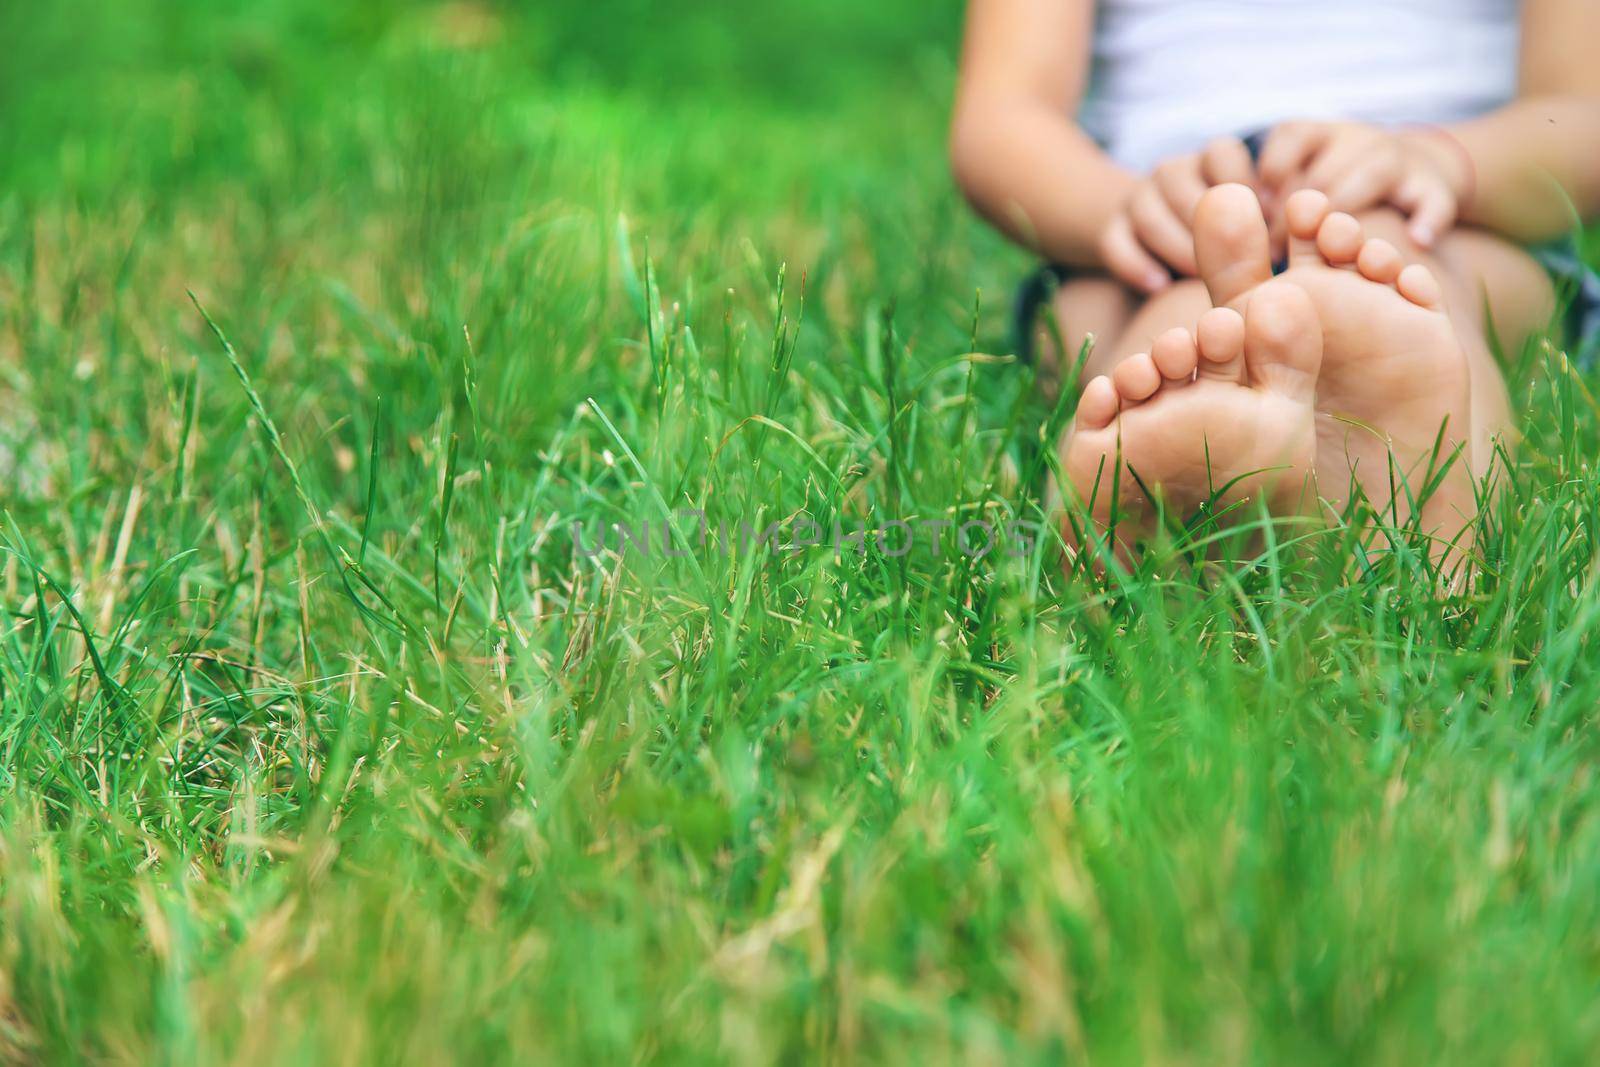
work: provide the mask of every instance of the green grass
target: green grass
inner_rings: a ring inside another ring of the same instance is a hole
[[[28,1063],[803,1061],[1195,1063],[1588,1063],[1600,1047],[1599,484],[1600,419],[1586,382],[1536,345],[1512,376],[1529,443],[1482,531],[1475,577],[1452,591],[1413,546],[1366,561],[1349,530],[1278,526],[1263,550],[1178,536],[1129,575],[1062,574],[1057,545],[974,561],[953,550],[584,556],[572,531],[702,510],[713,523],[1037,517],[1031,470],[1046,414],[1005,354],[1007,289],[1026,263],[966,217],[944,177],[941,136],[957,31],[955,3],[604,0],[496,9],[397,2],[65,2],[0,9],[0,301],[0,1059]]]

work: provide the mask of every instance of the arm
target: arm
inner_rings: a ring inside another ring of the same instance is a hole
[[[1233,181],[1255,183],[1254,167],[1241,141],[1221,138],[1201,153],[1166,160],[1149,176],[1134,176],[1116,165],[1072,120],[1088,79],[1094,0],[972,0],[951,138],[951,162],[958,183],[976,209],[1011,238],[1056,262],[1103,269],[1135,290],[1150,294],[1172,284],[1170,269],[1187,276],[1197,273],[1191,226],[1195,208],[1208,186]]]
[[[1072,120],[1087,83],[1093,16],[1092,0],[971,0],[949,148],[955,180],[976,210],[1009,237],[1057,262],[1080,266],[1100,266],[1097,241],[1106,220],[1120,208],[1135,179],[1112,162]]]
[[[1105,269],[1135,289],[1151,294],[1171,284],[1168,269],[1139,241],[1137,230],[1176,267],[1193,269],[1192,239],[1160,195],[1115,164],[1073,120],[1088,79],[1094,0],[971,0],[950,144],[952,168],[958,184],[976,210],[1010,238],[1057,263]],[[1169,178],[1173,197],[1200,196],[1200,179],[1176,166]],[[1133,222],[1136,203],[1144,225]]]
[[[1475,188],[1462,216],[1465,220],[1520,242],[1531,243],[1556,237],[1572,229],[1574,208],[1580,218],[1591,219],[1600,213],[1600,66],[1593,52],[1600,35],[1600,4],[1592,0],[1524,0],[1520,98],[1503,109],[1450,129],[1476,170]]]

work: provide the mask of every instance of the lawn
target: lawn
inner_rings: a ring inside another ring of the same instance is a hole
[[[1008,353],[1008,293],[1028,263],[969,218],[946,177],[942,140],[960,18],[956,0],[545,0],[523,6],[359,0],[62,0],[0,11],[0,697],[0,1060],[22,1063],[948,1062],[1540,1064],[1593,1062],[1600,1049],[1599,490],[1600,418],[1587,378],[1544,343],[1510,356],[1526,446],[1483,519],[1471,579],[1451,583],[1403,531],[1369,554],[1350,525],[1264,524],[1254,540],[1179,529],[1130,571],[1064,571],[1056,536],[1004,536],[1044,517],[1052,412]]]

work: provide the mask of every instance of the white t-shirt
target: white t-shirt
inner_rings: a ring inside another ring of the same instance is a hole
[[[1289,119],[1346,119],[1388,124],[1453,122],[1488,111],[1515,97],[1517,82],[1520,0],[1100,0],[1096,16],[1093,75],[1081,118],[1086,129],[1124,166],[1144,172],[1171,155],[1197,150],[1215,136],[1252,134]]]

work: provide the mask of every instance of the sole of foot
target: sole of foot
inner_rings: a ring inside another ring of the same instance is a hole
[[[1273,278],[1268,232],[1256,194],[1241,184],[1210,189],[1195,214],[1195,242],[1200,274],[1216,307],[1201,320],[1194,337],[1178,329],[1161,338],[1150,353],[1132,356],[1086,387],[1062,452],[1065,478],[1103,533],[1115,522],[1119,551],[1151,532],[1159,503],[1184,513],[1215,497],[1226,504],[1257,496],[1277,511],[1306,508],[1310,478],[1337,512],[1355,491],[1398,524],[1411,520],[1412,503],[1432,487],[1421,516],[1422,527],[1443,544],[1459,538],[1473,511],[1471,471],[1464,452],[1470,433],[1470,376],[1464,351],[1442,306],[1442,288],[1424,265],[1406,265],[1396,248],[1367,236],[1354,216],[1333,212],[1321,193],[1299,192],[1287,203],[1291,265],[1282,277]]]
[[[1466,353],[1445,310],[1441,285],[1425,265],[1405,263],[1399,251],[1382,239],[1369,238],[1356,217],[1332,211],[1326,195],[1301,190],[1285,204],[1290,240],[1290,264],[1283,278],[1308,292],[1323,326],[1325,353],[1318,389],[1318,466],[1323,491],[1337,508],[1357,486],[1372,506],[1398,523],[1409,521],[1415,500],[1434,484],[1420,517],[1424,532],[1449,542],[1468,528],[1476,509],[1471,458],[1471,375]]]
[[[1222,306],[1203,315],[1195,330],[1173,329],[1158,338],[1151,351],[1129,357],[1086,387],[1062,453],[1065,477],[1101,533],[1113,532],[1115,549],[1122,553],[1153,533],[1160,510],[1182,519],[1209,502],[1223,508],[1262,499],[1277,510],[1300,508],[1316,446],[1314,399],[1323,343],[1315,309],[1305,292],[1289,283],[1266,283],[1255,293],[1244,313]],[[1081,543],[1080,531],[1068,530],[1069,540]]]

